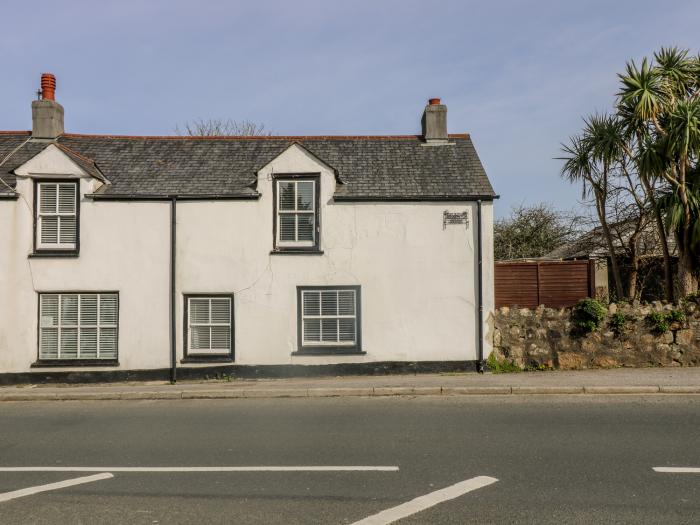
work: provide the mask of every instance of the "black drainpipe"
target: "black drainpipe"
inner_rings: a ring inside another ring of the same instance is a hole
[[[477,255],[478,263],[477,267],[478,275],[478,324],[477,328],[478,340],[478,360],[477,369],[478,373],[484,373],[485,367],[483,351],[483,285],[482,250],[482,202],[480,198],[477,202]]]
[[[176,292],[175,282],[176,268],[176,196],[170,196],[170,207],[170,297],[169,297],[170,311],[170,380],[173,385],[177,379],[176,354],[176,339],[175,335],[176,331],[175,324]]]

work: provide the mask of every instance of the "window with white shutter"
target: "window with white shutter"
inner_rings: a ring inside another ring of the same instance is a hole
[[[78,182],[38,182],[36,186],[36,250],[63,250],[68,251],[77,249],[78,233]]]
[[[114,293],[41,293],[39,297],[39,360],[116,360],[118,356],[117,348],[118,332],[118,295]]]
[[[299,343],[299,351],[312,350],[316,353],[337,351],[341,352],[360,351],[360,286],[308,287],[298,287]]]
[[[186,356],[232,356],[232,338],[233,310],[232,295],[214,295],[210,296],[198,295],[190,295],[185,297],[186,303]]]
[[[276,178],[274,182],[275,186],[275,248],[279,250],[296,250],[300,251],[317,250],[319,245],[318,240],[318,202],[319,180],[318,176],[302,176],[293,178]]]

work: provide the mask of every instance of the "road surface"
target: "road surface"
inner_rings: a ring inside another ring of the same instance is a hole
[[[654,472],[653,467],[700,468],[700,396],[651,396],[538,396],[200,400],[182,401],[8,402],[0,404],[0,523],[123,523],[360,524],[611,523],[700,523],[700,472]]]

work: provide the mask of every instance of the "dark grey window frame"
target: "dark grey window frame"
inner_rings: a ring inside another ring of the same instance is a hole
[[[362,330],[361,285],[321,285],[317,286],[311,285],[305,285],[303,286],[297,286],[297,350],[291,355],[364,355],[367,353],[362,350]],[[302,320],[302,292],[307,291],[315,291],[317,290],[354,290],[356,303],[355,305],[356,315],[356,341],[354,345],[303,345]]]
[[[121,299],[118,291],[102,290],[70,290],[50,291],[42,290],[37,292],[37,340],[36,338],[37,357],[36,361],[29,366],[33,368],[66,367],[112,367],[119,366],[119,358],[120,352],[119,345],[121,325],[120,319],[121,309]],[[53,295],[57,294],[60,295],[83,294],[115,294],[117,297],[117,336],[116,340],[117,352],[117,359],[40,359],[41,317],[41,295]]]
[[[214,362],[223,363],[234,362],[235,354],[235,325],[234,321],[235,317],[234,312],[235,308],[234,293],[192,293],[183,295],[183,357],[180,362],[183,363],[210,363]],[[189,305],[189,298],[225,298],[230,298],[231,310],[231,317],[230,321],[231,333],[231,347],[229,352],[217,354],[209,353],[204,354],[198,353],[189,353],[188,350]]]
[[[297,254],[323,254],[320,248],[321,228],[320,199],[321,184],[320,186],[320,173],[279,173],[272,176],[273,194],[273,249],[271,254],[284,254],[288,255]],[[278,223],[278,182],[287,180],[292,181],[306,180],[310,180],[314,182],[314,191],[315,195],[314,204],[314,215],[315,229],[314,244],[310,246],[282,246],[278,245],[277,233]]]
[[[33,251],[29,256],[30,258],[39,257],[78,257],[80,250],[80,179],[62,179],[42,178],[33,180],[33,208]],[[48,183],[65,184],[70,183],[75,186],[76,196],[76,239],[75,248],[62,249],[42,248],[37,248],[37,231],[39,211],[38,202],[38,188],[40,183]]]

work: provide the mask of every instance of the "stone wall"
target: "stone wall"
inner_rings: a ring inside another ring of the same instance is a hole
[[[681,307],[657,303],[644,305],[612,304],[607,307],[606,317],[598,330],[584,335],[577,334],[571,318],[572,309],[552,309],[541,306],[535,310],[503,307],[495,311],[494,322],[493,356],[498,362],[511,364],[523,369],[572,369],[628,367],[685,366],[700,366],[700,311],[695,303],[686,304]],[[666,333],[658,333],[646,317],[654,311],[670,311],[675,309],[685,312],[685,320],[679,323],[673,323]],[[630,319],[617,334],[610,325],[611,317],[618,312],[623,313]]]

